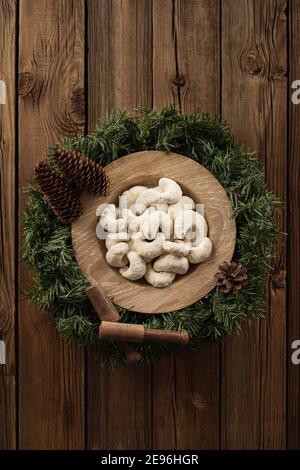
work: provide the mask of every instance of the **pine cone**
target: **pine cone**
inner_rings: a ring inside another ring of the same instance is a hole
[[[41,161],[35,168],[35,178],[53,211],[62,223],[71,224],[81,215],[81,204],[79,199],[73,192],[66,179],[62,176],[54,169],[50,167],[49,163],[45,161]]]
[[[55,150],[54,158],[57,163],[66,176],[70,177],[80,189],[99,196],[103,196],[108,193],[109,185],[109,180],[100,164],[95,162],[84,155],[66,148],[59,148]]]
[[[235,262],[228,263],[224,262],[219,266],[219,270],[214,276],[217,280],[217,284],[222,292],[227,293],[231,292],[236,293],[240,290],[245,283],[247,279],[247,270],[239,264]]]

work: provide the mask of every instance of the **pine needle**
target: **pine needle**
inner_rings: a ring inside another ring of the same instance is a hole
[[[129,117],[125,111],[117,111],[99,121],[96,130],[88,135],[65,139],[57,144],[83,153],[104,166],[116,159],[133,152],[156,149],[181,153],[200,163],[213,173],[225,189],[232,204],[237,225],[237,239],[235,259],[247,268],[249,280],[238,295],[225,295],[216,289],[192,306],[177,312],[161,315],[142,315],[118,308],[122,321],[141,324],[148,328],[162,328],[176,330],[187,329],[192,337],[188,347],[195,348],[208,341],[219,340],[225,335],[239,331],[244,321],[264,315],[265,305],[265,281],[271,270],[274,240],[278,233],[274,218],[275,212],[281,208],[276,196],[267,190],[262,172],[255,161],[254,155],[234,142],[227,123],[213,116],[197,113],[186,116],[180,114],[179,109],[170,106],[159,112],[147,109],[138,110],[136,117]],[[54,215],[39,189],[33,185],[26,190],[30,197],[24,213],[24,230],[25,234],[23,260],[38,273],[26,296],[37,303],[41,308],[54,311],[57,330],[68,340],[76,340],[101,352],[103,363],[112,365],[125,358],[118,344],[113,342],[99,341],[98,334],[99,320],[84,292],[88,284],[76,262],[71,240],[70,227],[61,224]],[[174,345],[145,343],[139,346],[147,363],[157,356],[178,350]],[[50,149],[49,158],[54,151]]]

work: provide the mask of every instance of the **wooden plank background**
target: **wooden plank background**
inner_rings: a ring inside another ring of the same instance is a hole
[[[291,342],[300,338],[300,309],[299,194],[300,160],[299,147],[300,106],[291,103],[292,82],[300,78],[300,0],[56,0],[0,0],[0,79],[6,83],[6,104],[0,104],[0,188],[1,193],[0,234],[0,339],[6,342],[6,365],[0,365],[0,449],[269,449],[300,448],[300,368],[291,363]],[[227,338],[224,343],[178,357],[164,358],[147,367],[119,367],[114,370],[102,368],[97,357],[83,348],[67,345],[58,337],[53,328],[51,316],[26,303],[22,294],[31,276],[19,260],[22,243],[22,228],[19,222],[26,201],[22,189],[30,180],[34,164],[46,154],[48,145],[62,135],[72,135],[94,128],[99,115],[115,108],[126,108],[131,111],[140,106],[158,108],[173,102],[185,113],[199,111],[216,113],[228,120],[236,137],[245,145],[255,150],[265,169],[267,185],[284,201],[284,209],[278,216],[278,223],[288,237],[283,237],[276,248],[278,260],[267,290],[267,318],[247,326],[241,335]],[[287,290],[275,288],[274,277],[287,267]]]

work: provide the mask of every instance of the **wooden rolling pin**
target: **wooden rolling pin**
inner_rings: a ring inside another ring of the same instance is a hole
[[[142,325],[136,324],[118,323],[114,323],[106,321],[102,321],[99,330],[99,335],[101,339],[109,340],[124,341],[139,343],[144,341],[176,343],[184,346],[189,340],[189,334],[187,330],[180,331],[180,332],[168,330],[154,329],[150,329],[146,328]]]
[[[113,322],[117,322],[121,319],[117,311],[111,301],[106,295],[102,287],[98,284],[93,284],[86,289],[86,293],[90,300],[96,312],[101,320],[107,323],[114,324]],[[142,357],[140,352],[136,351],[134,347],[128,343],[122,342],[122,348],[125,354],[126,358],[129,363],[136,363],[140,361]]]

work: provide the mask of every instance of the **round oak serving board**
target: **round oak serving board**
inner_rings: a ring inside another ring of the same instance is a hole
[[[111,184],[110,195],[103,197],[99,197],[84,193],[81,198],[83,209],[83,214],[72,226],[72,241],[75,252],[76,259],[83,273],[91,283],[99,283],[103,288],[106,294],[113,302],[122,307],[133,311],[148,314],[158,314],[175,311],[191,305],[209,293],[216,285],[214,275],[223,261],[231,262],[236,240],[236,226],[232,214],[232,209],[225,190],[213,175],[204,167],[191,159],[178,154],[158,151],[142,151],[121,158],[104,167]],[[101,203],[117,203],[120,194],[135,185],[140,185],[152,187],[157,185],[160,177],[167,177],[175,180],[181,187],[184,195],[192,197],[196,203],[204,205],[204,214],[208,224],[209,236],[213,245],[212,254],[208,260],[201,264],[191,265],[188,273],[182,276],[177,275],[174,282],[165,288],[156,288],[147,283],[144,279],[133,282],[122,277],[118,270],[108,265],[105,258],[106,250],[104,241],[97,238],[96,233],[97,218],[95,214],[97,206]]]

